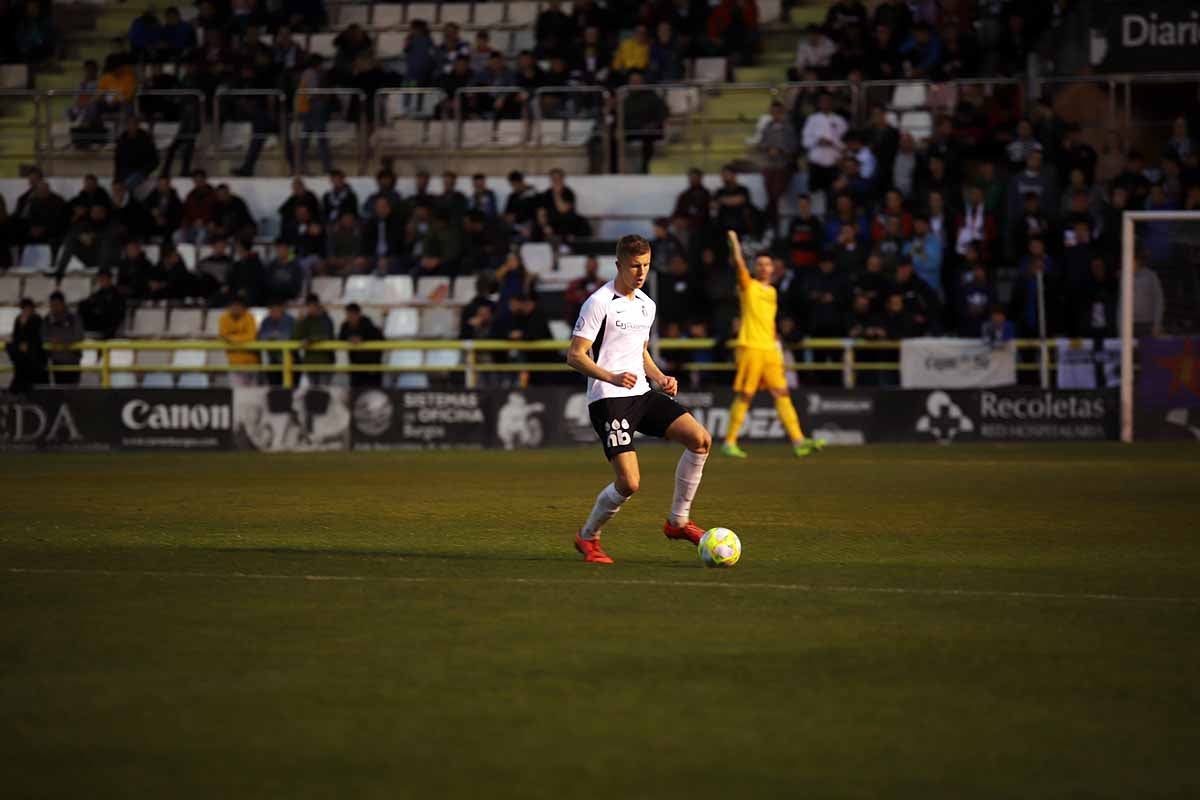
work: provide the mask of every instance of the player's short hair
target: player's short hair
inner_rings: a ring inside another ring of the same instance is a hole
[[[630,257],[644,254],[650,251],[650,244],[644,237],[634,234],[629,234],[621,237],[618,241],[616,249],[616,255],[618,263],[623,264],[628,263]]]

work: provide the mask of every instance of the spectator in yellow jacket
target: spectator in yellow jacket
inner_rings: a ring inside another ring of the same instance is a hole
[[[233,300],[228,308],[221,316],[219,322],[219,337],[229,344],[241,344],[256,341],[257,325],[254,318],[247,310],[244,300],[239,297]],[[227,356],[230,367],[257,366],[261,363],[259,351],[235,350],[227,350]],[[257,372],[230,371],[231,381],[234,386],[254,386],[257,382]]]
[[[612,69],[623,76],[631,71],[645,71],[649,68],[651,42],[646,25],[639,24],[636,28],[633,36],[625,39],[620,44],[613,58]]]

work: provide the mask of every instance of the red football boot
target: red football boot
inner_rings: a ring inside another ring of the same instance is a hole
[[[694,545],[698,545],[701,538],[706,531],[690,520],[682,526],[677,526],[671,525],[669,518],[664,524],[663,532],[666,537],[674,540],[685,539],[689,541]]]
[[[578,532],[574,540],[575,549],[583,555],[586,562],[600,564],[611,564],[615,562],[602,550],[599,539],[583,539]]]

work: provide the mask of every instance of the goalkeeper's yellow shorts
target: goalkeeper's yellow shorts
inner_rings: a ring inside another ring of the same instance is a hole
[[[750,394],[761,390],[780,389],[787,389],[782,350],[778,348],[766,349],[739,347],[736,358],[737,369],[733,385],[734,392],[745,394]]]

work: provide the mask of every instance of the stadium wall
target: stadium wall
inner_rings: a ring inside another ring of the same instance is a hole
[[[46,389],[0,399],[0,451],[222,450],[291,451],[471,448],[521,449],[556,446],[596,446],[583,391],[570,387],[471,390],[417,391],[306,386],[295,389],[264,387],[195,390],[151,389]],[[951,444],[960,442],[1116,440],[1120,409],[1115,390],[1047,390],[1014,388],[951,390],[821,389],[796,391],[797,407],[806,430],[839,446],[882,442]],[[718,438],[726,434],[731,390],[681,393],[679,400]],[[785,443],[786,437],[768,397],[756,401],[742,430],[745,441]],[[1192,438],[1187,428],[1157,434]]]

